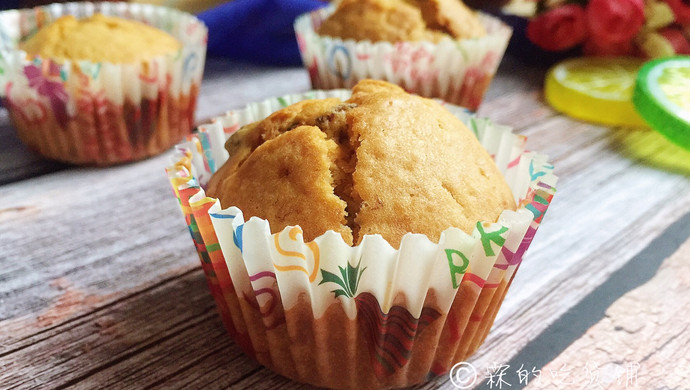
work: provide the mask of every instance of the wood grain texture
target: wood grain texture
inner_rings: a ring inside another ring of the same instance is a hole
[[[587,331],[585,335],[575,342],[558,357],[541,369],[541,376],[530,383],[527,389],[574,388],[624,389],[628,388],[651,389],[686,389],[690,378],[690,358],[687,352],[690,347],[690,321],[687,316],[687,309],[690,305],[690,239],[675,254],[663,263],[655,277],[647,283],[622,297],[607,310],[605,318]],[[583,357],[583,350],[588,352]]]
[[[193,245],[175,238],[188,233],[183,221],[175,218],[181,215],[176,202],[165,202],[171,191],[162,168],[171,156],[164,155],[139,163],[108,168],[106,175],[101,168],[75,168],[0,187],[1,210],[0,219],[5,226],[12,226],[3,234],[1,258],[3,266],[0,270],[0,296],[4,301],[0,314],[0,319],[15,318],[22,315],[39,313],[52,304],[63,293],[55,281],[61,278],[66,279],[86,297],[93,297],[82,301],[96,304],[113,299],[112,293],[121,294],[147,280],[157,281],[177,274],[180,269],[187,270],[195,264]],[[2,342],[3,350],[9,344]]]
[[[225,334],[204,280],[192,242],[163,170],[170,157],[170,152],[144,161],[104,169],[72,167],[28,178],[0,187],[0,272],[0,387],[13,389],[44,388],[207,388],[304,389],[311,388],[279,377],[247,358]],[[560,179],[555,199],[515,279],[487,341],[470,361],[480,368],[508,360],[561,315],[598,286],[690,208],[690,155],[648,130],[612,129],[571,120],[543,105],[540,92],[544,69],[529,69],[509,57],[505,59],[479,114],[512,126],[529,138],[527,147],[550,155]],[[199,103],[198,118],[207,118],[255,100],[309,89],[307,73],[299,68],[267,68],[209,60]],[[17,147],[8,147],[18,153],[10,164],[1,147],[0,170],[15,166],[30,170],[35,162]],[[443,377],[418,389],[453,388]]]
[[[222,115],[229,110],[242,107],[249,103],[284,95],[308,91],[311,86],[307,72],[302,67],[283,67],[265,66],[214,58],[209,58],[206,62],[205,71],[197,107],[196,117],[197,123],[202,123],[213,117]]]

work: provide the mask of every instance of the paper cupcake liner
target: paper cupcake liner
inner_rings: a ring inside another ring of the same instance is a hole
[[[38,153],[49,158],[72,163],[105,165],[141,159],[164,151],[183,139],[193,128],[195,106],[204,66],[208,29],[192,15],[168,8],[147,5],[109,2],[101,3],[78,3],[52,4],[48,6],[0,12],[0,95],[21,140]],[[56,60],[37,56],[29,59],[26,52],[18,49],[18,42],[61,16],[70,14],[79,17],[87,17],[97,12],[142,22],[165,31],[181,42],[182,48],[178,52],[156,57],[134,64],[117,64],[102,62]]]
[[[485,14],[478,14],[488,33],[482,38],[455,40],[447,39],[437,43],[425,41],[392,43],[346,40],[320,35],[316,32],[321,24],[334,10],[333,5],[298,17],[295,22],[294,27],[303,62],[309,73],[313,87],[317,89],[351,88],[359,81],[367,78],[384,80],[398,85],[410,92],[423,96],[438,98],[476,112],[504,54],[512,32],[511,28],[496,18]]]
[[[366,235],[358,246],[350,247],[339,234],[330,230],[311,242],[304,242],[300,227],[289,227],[272,235],[267,221],[254,217],[246,221],[241,211],[234,207],[223,209],[218,200],[205,195],[204,188],[210,177],[229,157],[223,146],[226,139],[243,125],[262,119],[277,110],[303,99],[334,97],[348,99],[350,90],[333,90],[286,96],[250,105],[200,127],[199,132],[178,146],[178,159],[166,170],[195,244],[213,296],[227,330],[245,352],[267,367],[297,381],[334,388],[382,388],[407,386],[447,372],[454,364],[472,354],[484,340],[515,273],[540,224],[555,191],[556,178],[545,156],[524,150],[526,138],[512,133],[510,128],[468,115],[461,107],[447,105],[448,109],[465,122],[492,155],[512,190],[519,207],[517,211],[505,210],[495,222],[478,222],[471,236],[452,226],[443,232],[437,244],[420,234],[406,234],[396,250],[378,235]]]

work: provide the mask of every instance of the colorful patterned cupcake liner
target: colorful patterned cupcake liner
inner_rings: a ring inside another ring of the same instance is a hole
[[[58,4],[35,8],[0,12],[0,95],[21,140],[38,153],[49,158],[72,163],[105,165],[141,159],[164,151],[183,139],[192,129],[197,96],[203,73],[208,29],[192,15],[171,9],[140,4],[83,2]],[[97,12],[140,21],[169,33],[181,42],[182,47],[178,52],[133,64],[96,63],[88,61],[56,61],[50,58],[30,57],[17,47],[20,41],[61,16],[70,14],[79,17],[87,17]]]
[[[478,222],[471,236],[452,226],[443,232],[438,243],[431,242],[425,235],[407,233],[396,250],[378,235],[366,235],[360,245],[350,247],[337,232],[330,231],[310,242],[304,242],[300,227],[289,227],[272,235],[267,221],[254,217],[246,221],[240,210],[234,207],[223,209],[218,200],[206,196],[203,189],[210,177],[228,158],[224,145],[226,139],[241,126],[264,118],[276,110],[303,99],[334,97],[348,99],[350,90],[333,90],[286,96],[250,105],[200,127],[199,132],[178,146],[178,159],[166,170],[195,244],[212,293],[228,332],[247,354],[278,373],[301,382],[335,388],[380,388],[408,386],[449,371],[453,364],[471,355],[485,339],[516,271],[537,230],[555,192],[556,177],[545,156],[524,150],[526,138],[512,133],[510,129],[470,115],[460,107],[447,105],[448,109],[465,122],[492,155],[515,195],[519,207],[517,211],[505,210],[496,222]]]
[[[477,110],[502,58],[513,30],[496,18],[480,13],[479,17],[487,31],[487,35],[481,38],[456,40],[446,39],[436,43],[426,41],[414,42],[376,42],[347,40],[316,34],[321,23],[336,9],[331,5],[296,18],[294,26],[303,62],[309,73],[313,87],[317,89],[351,88],[360,80],[368,78],[384,80],[399,85],[409,91],[423,96],[439,98],[450,103],[466,107],[472,111]]]

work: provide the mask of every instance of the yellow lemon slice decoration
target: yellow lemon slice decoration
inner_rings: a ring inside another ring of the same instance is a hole
[[[553,66],[547,74],[545,84],[545,99],[556,110],[575,118],[607,125],[620,126],[648,127],[647,123],[637,113],[632,102],[632,98],[637,73],[644,63],[642,59],[622,57],[611,58],[583,57],[566,60]]]

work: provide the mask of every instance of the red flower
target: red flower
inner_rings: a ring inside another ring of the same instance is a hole
[[[676,21],[681,24],[686,24],[690,23],[690,2],[686,0],[666,0],[666,2],[670,7],[673,11],[675,15]]]
[[[629,42],[639,32],[645,21],[644,8],[644,0],[591,0],[587,7],[587,21],[590,32],[594,38],[602,41],[602,44],[609,44]]]
[[[585,17],[585,11],[580,5],[570,4],[546,11],[530,21],[527,28],[527,37],[536,44],[546,50],[553,51],[558,51],[571,48],[583,42],[587,32]]]

